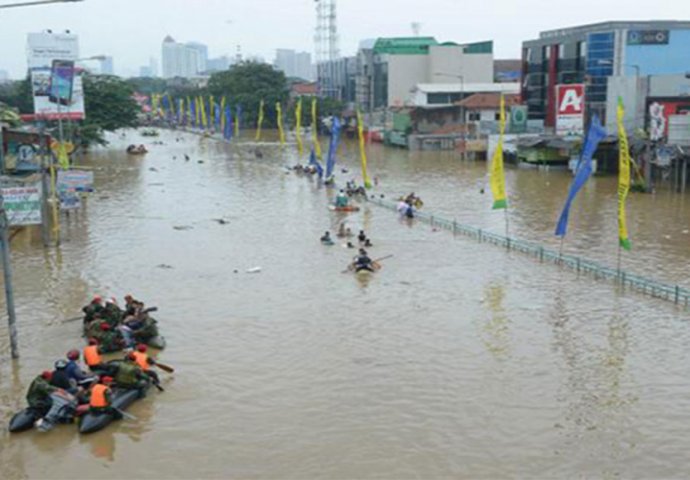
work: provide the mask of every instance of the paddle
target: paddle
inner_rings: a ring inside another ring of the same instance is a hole
[[[174,373],[174,368],[156,361],[154,364],[156,366],[165,371],[169,373]]]
[[[81,316],[70,318],[62,321],[61,323],[67,323],[79,320],[84,318],[84,316],[82,314]]]
[[[115,407],[110,407],[124,418],[135,421],[139,419],[135,416]]]
[[[165,389],[157,382],[156,382],[152,384],[161,392],[165,392]]]

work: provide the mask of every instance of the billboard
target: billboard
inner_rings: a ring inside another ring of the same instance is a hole
[[[8,187],[0,189],[2,193],[5,208],[8,220],[10,226],[15,226],[36,225],[42,223],[41,209],[42,191],[42,184],[39,182],[34,185],[28,185],[20,187]]]
[[[647,103],[648,119],[647,117],[650,139],[654,141],[660,141],[668,135],[669,125],[669,117],[673,115],[686,115],[690,114],[690,100],[682,98],[650,98]]]
[[[667,45],[669,42],[669,30],[631,30],[627,32],[627,45]]]
[[[585,89],[584,84],[556,85],[557,92],[556,119],[556,134],[562,136],[583,135],[584,131]]]
[[[63,60],[76,61],[79,57],[78,35],[68,33],[52,33],[42,32],[40,33],[29,33],[27,37],[27,60],[29,69],[45,67],[51,67],[53,60]]]
[[[60,95],[52,95],[52,102],[51,99],[51,94],[58,93],[53,90],[51,79],[51,67],[36,68],[31,71],[31,78],[34,108],[34,113],[48,120],[54,120],[60,117],[64,119],[80,120],[85,118],[84,96],[82,79],[80,74],[74,75],[70,101],[62,97],[61,102],[57,102]]]

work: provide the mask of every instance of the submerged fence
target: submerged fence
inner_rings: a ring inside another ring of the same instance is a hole
[[[624,287],[629,287],[636,291],[680,305],[686,308],[690,307],[690,290],[682,288],[677,285],[671,285],[603,265],[591,260],[577,256],[561,254],[560,252],[526,241],[489,232],[482,229],[458,223],[457,221],[451,220],[422,211],[415,211],[415,218],[431,225],[451,231],[455,235],[459,234],[475,239],[481,243],[489,243],[533,257],[541,262],[546,261],[569,268],[576,272],[591,275],[595,279],[599,279],[613,281]],[[369,198],[368,202],[397,212],[397,203],[378,198]]]

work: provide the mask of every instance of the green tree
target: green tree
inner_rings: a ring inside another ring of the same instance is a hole
[[[217,98],[226,96],[231,105],[241,104],[243,111],[243,126],[254,126],[257,121],[259,105],[262,99],[265,103],[265,126],[276,126],[275,104],[279,102],[285,106],[288,99],[288,88],[286,78],[283,72],[276,70],[268,64],[249,61],[234,65],[230,70],[212,74],[208,86],[209,92]]]
[[[132,87],[133,91],[143,95],[160,94],[167,92],[168,87],[168,83],[165,79],[150,77],[134,77],[126,80],[127,83]]]
[[[22,80],[13,81],[0,85],[0,101],[16,109],[21,113],[28,114],[33,113],[33,100],[30,80],[28,77]]]
[[[87,75],[83,76],[85,107],[86,117],[78,130],[79,139],[81,144],[97,143],[102,144],[106,143],[103,137],[104,131],[114,131],[118,129],[136,127],[138,123],[137,119],[140,108],[132,96],[134,92],[132,86],[125,81],[115,76],[101,75]]]

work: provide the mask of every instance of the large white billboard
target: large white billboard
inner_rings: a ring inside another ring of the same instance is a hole
[[[69,33],[52,33],[42,32],[40,33],[29,33],[27,36],[27,60],[29,69],[40,67],[50,67],[53,60],[67,60],[76,61],[79,57],[79,52],[78,35]]]
[[[560,136],[582,136],[584,132],[585,94],[585,88],[584,84],[562,84],[556,86],[557,91],[556,133]]]
[[[34,113],[39,116],[48,120],[54,120],[60,117],[64,119],[80,120],[85,118],[85,114],[83,84],[81,75],[76,75],[74,78],[71,101],[66,105],[51,101],[50,95],[51,81],[51,68],[36,68],[31,71],[31,78],[34,106]]]

